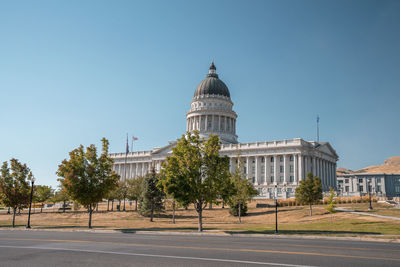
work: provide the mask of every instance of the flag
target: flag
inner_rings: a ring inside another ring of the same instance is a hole
[[[320,118],[318,114],[317,117],[317,123],[319,123]]]
[[[133,142],[134,141],[138,140],[138,138],[134,136],[132,138]]]
[[[130,153],[129,152],[129,148],[128,139],[127,137],[126,146],[126,154]]]

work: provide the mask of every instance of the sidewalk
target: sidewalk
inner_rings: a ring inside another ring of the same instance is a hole
[[[400,222],[400,218],[398,217],[387,216],[375,214],[373,214],[365,212],[358,212],[353,210],[349,210],[339,207],[335,210],[342,212],[348,212],[357,214],[361,215],[377,217],[381,218],[395,220],[399,220]]]

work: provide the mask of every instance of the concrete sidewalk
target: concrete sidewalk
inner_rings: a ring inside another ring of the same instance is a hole
[[[335,210],[342,212],[348,212],[357,214],[361,215],[377,217],[381,218],[395,220],[399,220],[400,222],[400,218],[398,217],[387,216],[375,214],[373,214],[365,212],[358,212],[353,210],[349,210],[339,207]]]

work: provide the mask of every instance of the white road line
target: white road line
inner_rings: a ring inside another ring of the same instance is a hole
[[[59,248],[39,246],[12,246],[0,245],[0,248],[18,248],[27,249],[50,250],[68,251],[79,252],[98,253],[107,254],[126,255],[131,256],[154,257],[162,258],[185,259],[192,260],[211,261],[222,262],[241,263],[245,264],[266,265],[273,266],[296,267],[315,267],[317,266],[288,264],[280,263],[263,262],[249,261],[236,260],[228,259],[206,258],[193,257],[177,256],[168,255],[146,254],[137,253],[121,252],[110,251],[96,250],[77,249],[65,248]]]

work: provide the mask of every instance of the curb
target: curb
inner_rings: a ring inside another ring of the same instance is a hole
[[[241,237],[252,238],[250,237],[258,238],[281,239],[318,239],[333,240],[354,241],[377,242],[396,243],[400,243],[400,236],[382,235],[376,235],[376,237],[383,237],[381,238],[374,238],[366,236],[351,236],[347,237],[329,236],[303,235],[290,234],[286,235],[276,234],[251,234],[231,233],[227,233],[223,231],[215,232],[216,233],[210,232],[186,232],[164,231],[137,231],[133,230],[129,231],[123,231],[116,229],[109,229],[105,230],[99,229],[34,229],[36,228],[29,229],[21,228],[17,229],[9,228],[2,228],[0,231],[39,231],[51,232],[49,231],[58,232],[82,232],[99,234],[103,233],[110,234],[119,234],[126,233],[124,234],[147,235],[161,235],[166,236],[170,235],[179,236],[201,236],[224,237]]]

